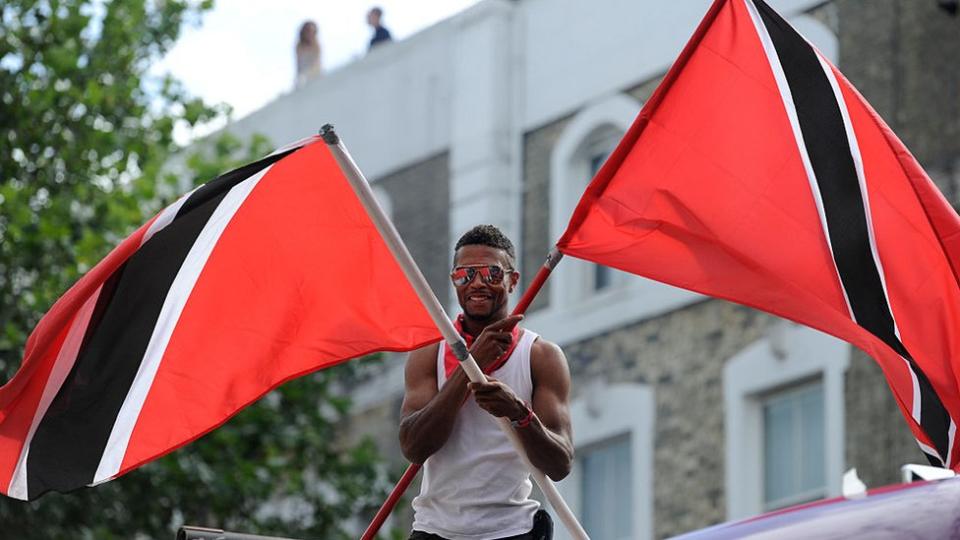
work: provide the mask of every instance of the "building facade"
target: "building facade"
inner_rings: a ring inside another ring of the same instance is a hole
[[[564,260],[529,312],[524,324],[564,347],[574,381],[572,412],[577,457],[573,473],[558,486],[595,540],[661,538],[796,503],[840,494],[841,473],[854,466],[870,487],[895,482],[900,464],[923,461],[877,365],[861,352],[833,338],[756,311],[575,260]],[[262,132],[279,145],[316,132],[323,123],[333,123],[374,188],[437,295],[455,314],[455,301],[447,278],[455,239],[475,223],[496,223],[519,245],[521,273],[529,280],[559,236],[589,179],[625,132],[708,8],[708,0],[676,2],[612,0],[487,0],[406,40],[378,48],[361,60],[309,83],[226,128],[240,137]],[[960,20],[938,7],[937,0],[771,0],[772,4],[845,73],[906,143],[952,202],[960,197],[960,71]],[[349,437],[372,436],[398,472],[404,465],[396,436],[403,385],[403,356],[382,363],[351,391],[356,406]],[[411,522],[408,507],[398,511],[391,522],[404,528]]]

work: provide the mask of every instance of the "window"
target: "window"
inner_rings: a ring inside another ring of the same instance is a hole
[[[599,170],[611,152],[616,143],[614,140],[612,144],[607,141],[602,141],[600,148],[595,148],[591,150],[588,156],[589,178],[593,178]],[[614,270],[606,266],[594,264],[591,287],[593,291],[599,291],[611,287],[614,279]]]
[[[568,257],[555,270],[550,280],[548,306],[530,313],[526,324],[550,329],[565,343],[575,342],[639,320],[667,312],[701,299],[699,295],[613,269],[601,268],[588,262]],[[640,103],[627,94],[613,94],[589,103],[564,125],[551,152],[550,160],[549,201],[550,238],[553,242],[563,234],[575,207],[594,173],[607,158],[640,110]]]
[[[763,440],[764,510],[772,510],[821,498],[826,495],[825,467],[823,386],[821,380],[814,383],[771,394],[763,399]]]
[[[551,158],[551,233],[556,239],[562,233],[573,210],[590,181],[616,146],[639,109],[639,103],[625,95],[616,95],[589,106],[575,117],[565,128],[554,149]],[[558,270],[557,281],[564,281],[562,288],[564,292],[560,303],[569,305],[588,301],[600,293],[606,293],[627,283],[626,277],[623,273],[610,268],[582,261],[571,260],[564,263]]]
[[[725,489],[728,519],[740,519],[778,508],[823,497],[839,495],[844,467],[844,375],[849,362],[850,346],[840,340],[808,328],[784,321],[776,321],[768,330],[768,335],[752,344],[726,362],[723,371],[725,431]]]
[[[571,404],[571,419],[575,428],[573,433],[576,456],[570,475],[556,485],[558,490],[593,540],[650,540],[653,529],[653,452],[654,398],[649,386],[630,383],[608,384],[600,378],[589,383]],[[555,540],[571,540],[568,532],[561,526],[556,526]]]
[[[632,463],[629,436],[622,436],[581,451],[578,459],[582,470],[581,491],[583,527],[593,540],[626,540],[631,538],[631,520],[633,501],[631,485],[632,471]]]

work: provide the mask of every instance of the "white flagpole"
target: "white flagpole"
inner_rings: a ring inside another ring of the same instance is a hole
[[[421,301],[456,356],[469,380],[473,382],[484,382],[486,378],[475,361],[404,244],[392,223],[380,207],[368,183],[331,125],[323,125],[321,134],[346,177]],[[575,540],[590,540],[551,480],[541,471],[531,464],[518,437],[509,422],[504,417],[495,419],[527,466],[532,476],[559,518]]]

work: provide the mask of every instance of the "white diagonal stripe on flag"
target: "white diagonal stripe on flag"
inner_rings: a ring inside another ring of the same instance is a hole
[[[119,471],[137,420],[176,325],[195,284],[219,238],[248,195],[273,166],[269,166],[233,187],[217,207],[191,248],[169,290],[136,375],[115,422],[91,485],[97,484],[113,478]]]
[[[8,496],[22,500],[28,500],[27,463],[31,441],[39,423],[46,413],[52,401],[59,391],[74,365],[85,334],[102,289],[102,284],[86,301],[79,310],[58,353],[54,366],[49,375],[25,441],[13,473],[8,490]]]
[[[155,234],[171,223],[175,218],[182,206],[188,199],[199,187],[197,187],[182,196],[176,201],[162,210],[156,219],[150,224],[141,241],[141,246],[147,242]]]

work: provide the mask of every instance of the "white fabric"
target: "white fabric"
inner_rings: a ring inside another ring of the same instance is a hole
[[[460,409],[451,434],[445,445],[424,463],[421,491],[412,503],[415,513],[413,529],[438,535],[451,540],[490,540],[527,533],[532,528],[533,516],[540,506],[538,502],[529,498],[532,488],[528,470],[491,415],[479,407],[471,395]],[[539,335],[525,329],[509,360],[491,375],[509,386],[521,400],[531,401],[533,388],[530,359],[531,346]],[[446,381],[444,362],[444,347],[440,346],[436,363],[439,389]]]

